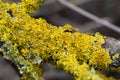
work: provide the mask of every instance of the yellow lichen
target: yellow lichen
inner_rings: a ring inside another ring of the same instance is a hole
[[[111,59],[115,59],[119,58],[119,53],[117,53],[111,57],[113,58]]]
[[[112,61],[109,55],[104,49],[97,47],[97,48],[96,50],[95,48],[93,49],[97,51],[93,51],[93,52],[89,61],[89,65],[92,65],[95,69],[97,66],[97,68],[105,70],[109,70],[109,64],[113,63],[112,62]],[[97,50],[98,49],[100,50]]]
[[[13,4],[4,3],[0,0],[0,41],[6,43],[8,50],[6,51],[0,49],[3,54],[5,59],[8,59],[15,63],[23,76],[20,78],[23,80],[38,80],[39,77],[41,77],[43,71],[41,66],[46,62],[50,62],[52,63],[59,68],[61,68],[75,76],[76,80],[104,80],[98,76],[95,72],[94,68],[98,69],[107,70],[112,61],[109,55],[109,53],[104,50],[101,46],[104,42],[105,37],[98,33],[97,32],[94,36],[89,34],[84,33],[80,33],[71,26],[70,25],[66,25],[62,27],[61,26],[57,27],[47,23],[44,19],[41,18],[37,19],[30,17],[28,13],[31,13],[35,11],[43,2],[43,0],[22,0],[22,2],[17,4],[13,3]],[[53,58],[50,61],[49,58]]]
[[[109,77],[104,75],[98,71],[95,72],[104,80],[116,80],[114,77],[110,76]]]

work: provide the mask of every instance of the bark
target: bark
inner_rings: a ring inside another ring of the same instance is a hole
[[[1,69],[0,67],[0,72],[2,71],[4,72],[0,74],[0,80],[4,80],[2,79],[7,80],[9,77],[9,80],[13,80],[15,77],[15,80],[20,80],[20,77],[18,73],[19,73],[18,70],[17,70],[15,65],[9,61],[6,61],[3,57],[2,59],[2,55],[0,55],[0,62],[1,60],[0,65]],[[54,68],[51,64],[47,63],[44,65],[44,72],[43,77],[47,80],[53,80],[58,79],[63,80],[61,79],[70,80],[74,80],[73,76],[69,74],[68,74],[64,71],[58,70]],[[119,54],[120,54],[120,41],[116,39],[112,38],[107,38],[106,37],[105,42],[102,46],[107,52],[109,52],[111,59],[114,55]],[[115,58],[109,68],[112,69],[112,68],[116,68],[120,67],[120,56],[116,58]],[[4,48],[6,51],[7,49],[4,42],[0,42],[0,47]],[[10,74],[11,76],[8,75]],[[3,75],[5,76],[2,76]]]
[[[120,45],[120,41],[116,39],[112,38],[106,38],[105,40],[105,44],[102,45],[104,49],[108,52],[109,52],[109,53],[111,57],[111,58],[115,55],[117,54],[120,54]],[[120,55],[119,56],[119,57],[118,57],[114,60],[113,61],[111,65],[111,67],[116,67],[116,68],[120,67],[120,59]]]

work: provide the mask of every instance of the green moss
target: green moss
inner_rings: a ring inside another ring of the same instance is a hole
[[[28,13],[31,13],[37,9],[39,5],[43,4],[43,0],[24,0],[20,3],[16,4],[14,3],[12,4],[4,3],[0,0],[0,41],[5,42],[7,46],[8,50],[9,51],[4,51],[4,49],[0,49],[3,53],[5,59],[8,59],[15,63],[23,76],[20,78],[23,80],[38,80],[38,78],[42,76],[43,69],[40,67],[46,62],[50,62],[52,63],[59,68],[61,68],[68,72],[73,74],[75,76],[76,80],[104,80],[101,78],[95,73],[94,68],[98,69],[107,70],[109,66],[111,63],[111,59],[109,55],[101,46],[104,42],[105,37],[97,33],[94,36],[86,33],[80,33],[71,26],[70,25],[66,25],[62,27],[61,26],[57,27],[52,25],[48,23],[43,19],[42,18],[36,19],[30,17]],[[54,60],[49,60],[50,56]],[[40,4],[37,3],[40,2]]]

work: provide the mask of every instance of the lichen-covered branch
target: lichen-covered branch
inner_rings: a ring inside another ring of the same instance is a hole
[[[76,80],[106,80],[101,77],[95,71],[95,69],[102,70],[116,70],[120,71],[119,69],[119,65],[117,65],[117,69],[114,65],[117,63],[113,61],[119,61],[119,53],[118,55],[116,51],[113,53],[109,53],[112,52],[107,50],[112,47],[108,47],[105,45],[107,38],[107,37],[100,35],[102,34],[97,33],[94,35],[89,34],[85,33],[80,33],[71,26],[70,25],[66,25],[62,27],[61,26],[57,27],[47,23],[43,18],[35,19],[29,16],[29,13],[34,12],[38,6],[39,8],[39,1],[41,6],[42,2],[43,4],[43,0],[22,0],[22,2],[17,4],[13,3],[13,4],[4,3],[0,0],[0,38],[1,46],[0,50],[3,54],[4,58],[10,60],[16,64],[19,70],[20,74],[22,74],[21,80],[38,80],[42,75],[43,71],[42,66],[45,62],[49,62],[53,64],[55,66],[59,68],[61,68],[69,73],[73,74],[75,76]]]
[[[120,69],[119,71],[120,63],[120,55],[119,57],[120,53],[120,41],[113,38],[107,38],[106,37],[105,42],[102,46],[109,54],[112,60],[112,64],[110,65],[110,69],[114,67],[114,70],[117,70],[119,73]]]

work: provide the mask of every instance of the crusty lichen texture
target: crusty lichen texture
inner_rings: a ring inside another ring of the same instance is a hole
[[[61,26],[57,27],[47,23],[43,18],[35,19],[29,16],[29,14],[34,12],[43,2],[43,0],[21,0],[23,1],[17,4],[13,3],[11,4],[7,3],[3,3],[2,0],[0,0],[0,40],[1,42],[5,42],[8,50],[4,50],[4,48],[0,48],[0,50],[3,54],[5,59],[6,59],[10,60],[16,64],[19,70],[21,75],[22,75],[21,80],[38,80],[42,75],[43,70],[41,65],[45,63],[45,62],[49,62],[56,66],[56,67],[61,68],[69,73],[73,74],[74,75],[76,80],[105,80],[97,74],[96,75],[95,69],[104,70],[109,70],[109,66],[112,62],[108,52],[105,51],[101,46],[104,42],[105,37],[97,33],[95,35],[91,35],[86,33],[80,33],[71,26],[70,25],[66,25],[62,27]]]

